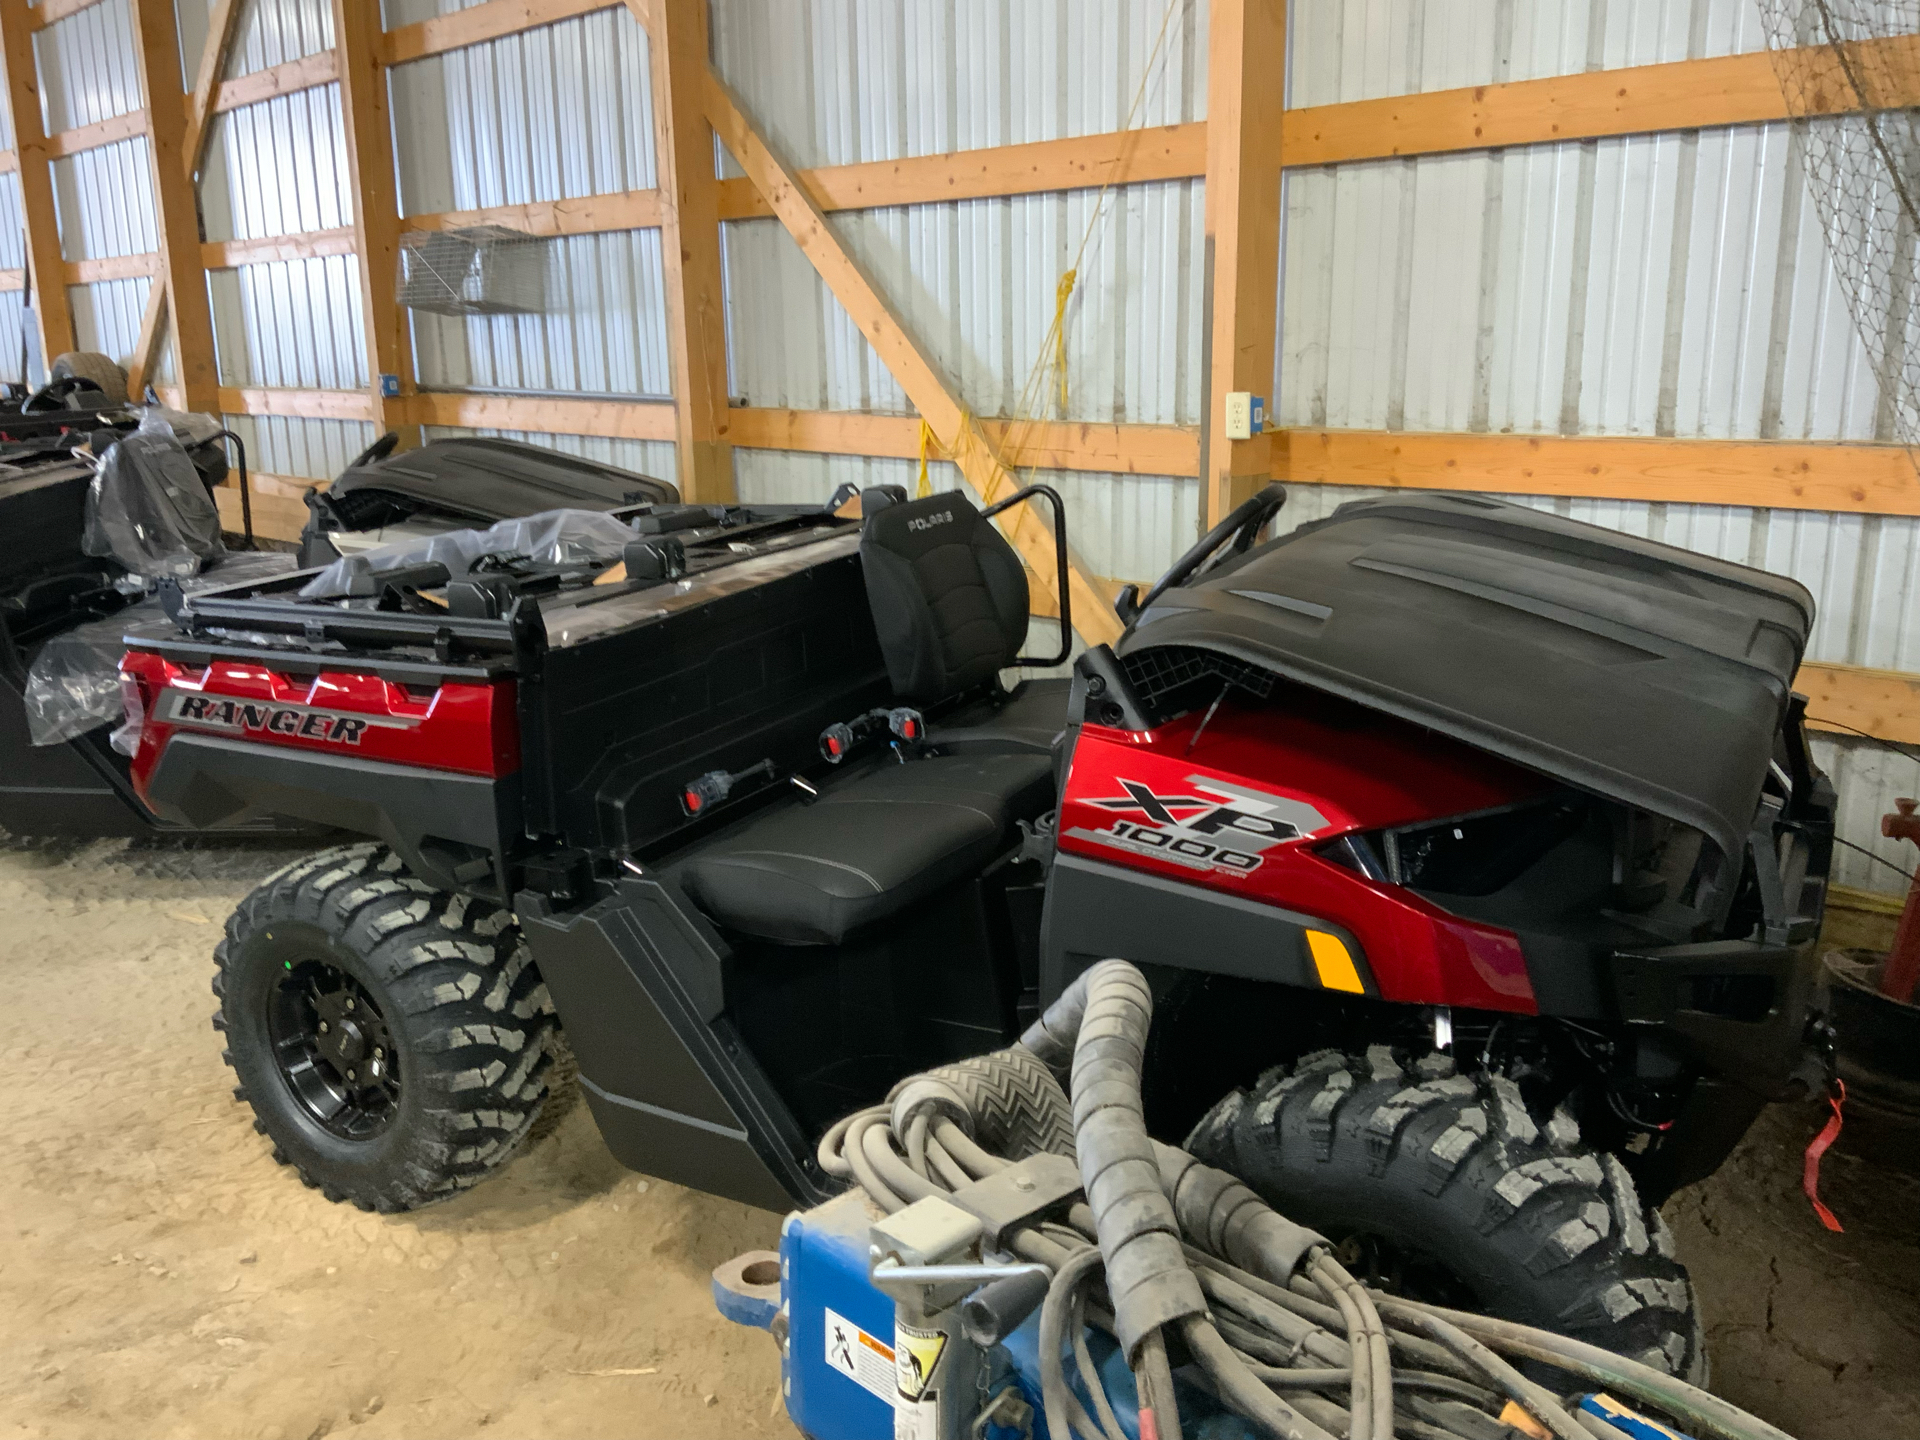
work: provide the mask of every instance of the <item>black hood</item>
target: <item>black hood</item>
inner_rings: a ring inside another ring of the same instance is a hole
[[[461,437],[440,440],[347,469],[327,491],[329,501],[348,524],[384,522],[378,507],[396,497],[404,510],[425,509],[463,520],[490,522],[558,509],[606,510],[645,503],[673,503],[679,498],[675,487],[667,482],[544,447],[499,438]]]
[[[1500,501],[1462,495],[1432,494],[1355,502],[1167,593],[1133,625],[1115,649],[1123,657],[1161,646],[1196,647],[1224,654],[1418,723],[1582,788],[1696,827],[1729,856],[1742,850],[1814,616],[1812,595],[1791,580]]]

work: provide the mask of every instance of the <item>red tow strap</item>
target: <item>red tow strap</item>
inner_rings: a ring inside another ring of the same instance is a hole
[[[1835,1078],[1833,1092],[1827,1097],[1832,1114],[1820,1132],[1807,1147],[1804,1158],[1803,1189],[1821,1223],[1831,1232],[1844,1234],[1844,1228],[1818,1194],[1819,1169],[1822,1158],[1840,1134],[1843,1126],[1842,1107],[1846,1098],[1845,1082]]]

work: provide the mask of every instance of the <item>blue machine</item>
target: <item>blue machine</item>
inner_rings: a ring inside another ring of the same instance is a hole
[[[783,1226],[778,1257],[763,1251],[743,1255],[714,1271],[713,1294],[723,1317],[773,1333],[782,1350],[783,1393],[789,1418],[810,1440],[895,1440],[895,1302],[869,1280],[870,1228],[877,1217],[863,1193],[854,1189],[810,1211],[789,1215]],[[1050,1440],[1040,1396],[1039,1317],[1037,1312],[994,1349],[981,1394],[982,1410],[1004,1389],[1016,1389],[1028,1412],[1018,1427],[987,1423],[978,1440]],[[1182,1427],[1189,1440],[1255,1440],[1258,1433],[1242,1417],[1223,1411],[1210,1395],[1176,1378]],[[1086,1337],[1116,1418],[1131,1440],[1139,1436],[1134,1380],[1110,1336],[1090,1327]],[[1577,1408],[1620,1431],[1623,1440],[1681,1440],[1685,1437],[1604,1395],[1581,1396]],[[1084,1402],[1090,1404],[1069,1354],[1064,1371]]]
[[[715,1272],[715,1301],[726,1318],[769,1330],[782,1342],[783,1391],[790,1420],[812,1440],[894,1440],[894,1302],[868,1280],[870,1228],[875,1218],[864,1195],[854,1190],[808,1212],[790,1215],[782,1228],[777,1306],[768,1287],[741,1286],[737,1276],[753,1269],[756,1257],[746,1255]],[[981,1399],[983,1408],[1002,1389],[1016,1387],[1029,1410],[1032,1440],[1049,1440],[1040,1398],[1039,1317],[1036,1312],[997,1349]],[[1138,1436],[1136,1395],[1132,1376],[1109,1336],[1090,1328],[1087,1341],[1120,1424],[1130,1437]],[[1193,1440],[1255,1440],[1257,1432],[1238,1416],[1222,1413],[1205,1393],[1180,1386],[1180,1407],[1184,1431]],[[981,1440],[1020,1440],[1027,1431],[988,1423]],[[1069,1356],[1066,1373],[1078,1389],[1077,1376]]]

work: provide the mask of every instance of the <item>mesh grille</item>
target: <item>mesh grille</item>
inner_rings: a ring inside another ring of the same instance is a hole
[[[451,316],[540,313],[547,308],[547,245],[545,239],[497,226],[481,226],[442,231],[415,231],[403,237],[397,298],[402,306]]]
[[[1180,646],[1162,646],[1131,652],[1120,661],[1133,689],[1149,707],[1167,714],[1213,697],[1221,680],[1262,700],[1270,695],[1278,678],[1271,672],[1210,650]]]

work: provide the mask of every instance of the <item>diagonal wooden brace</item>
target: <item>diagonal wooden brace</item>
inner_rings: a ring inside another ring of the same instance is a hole
[[[831,227],[819,205],[790,166],[777,157],[723,81],[709,69],[706,100],[708,120],[743,170],[948,450],[964,477],[986,505],[1021,488],[988,435],[958,398],[953,386]],[[1070,581],[1074,626],[1088,644],[1112,643],[1123,629],[1104,587],[1078,555],[1070,555]],[[1056,564],[1051,526],[1028,505],[1020,507],[1008,528],[1028,567],[1034,587],[1058,606]]]

